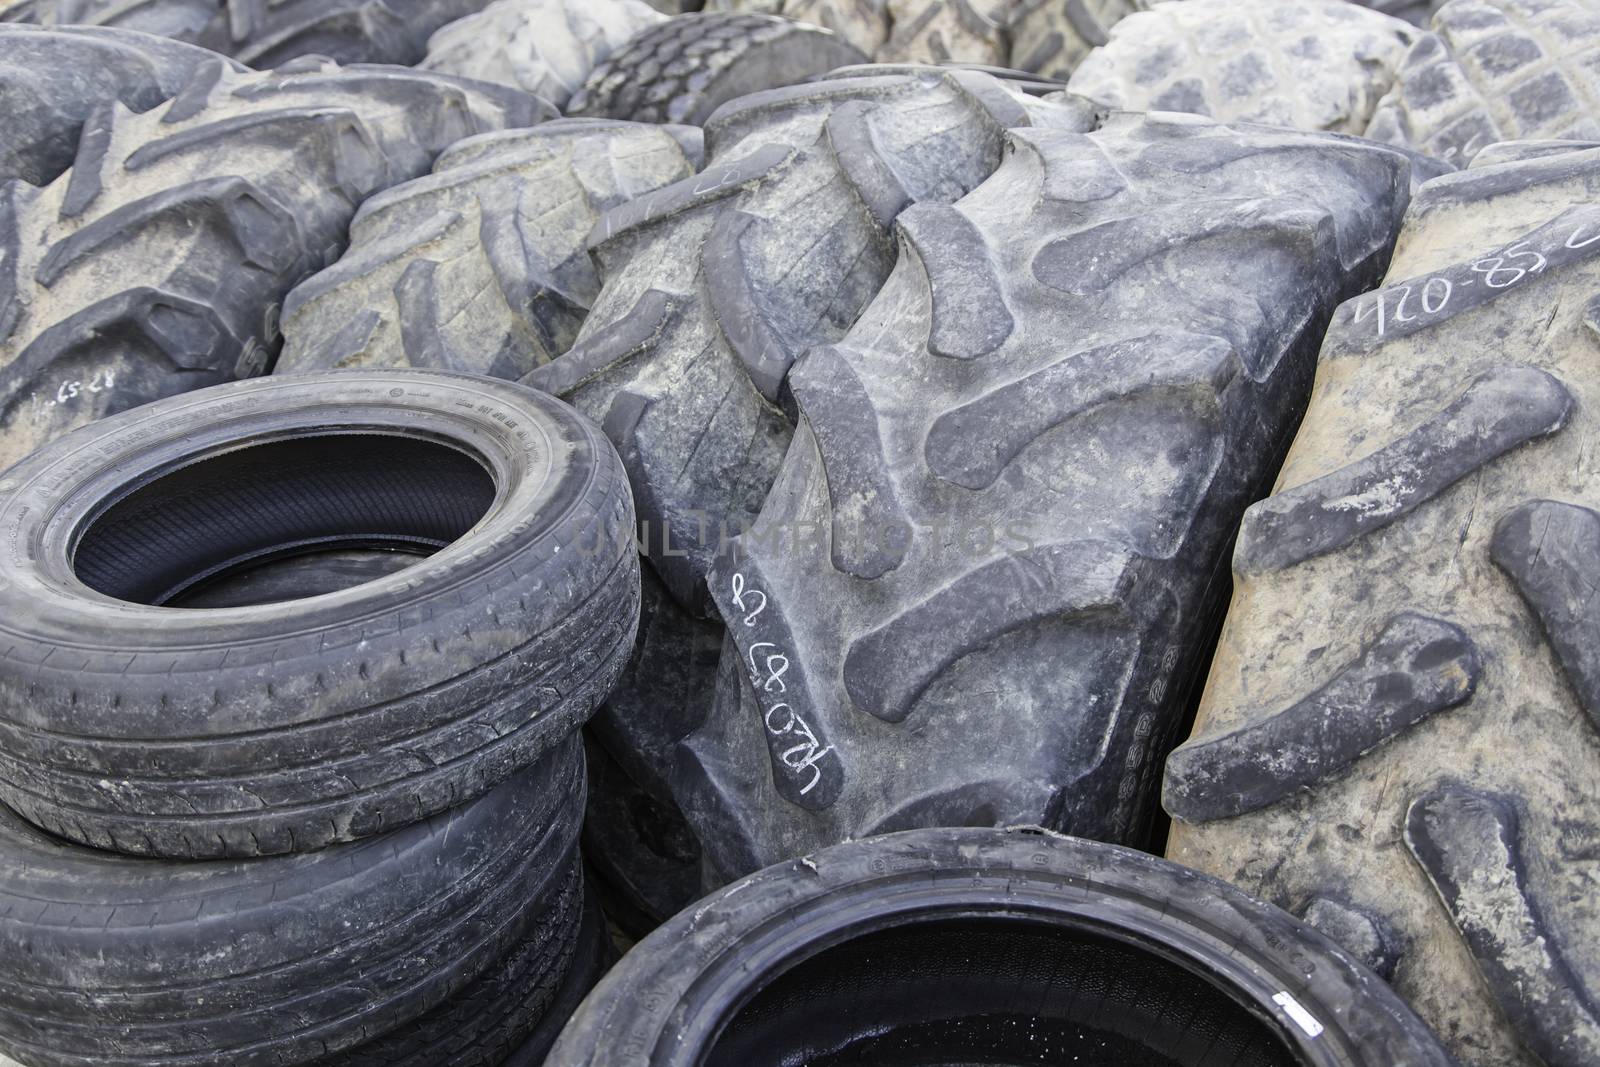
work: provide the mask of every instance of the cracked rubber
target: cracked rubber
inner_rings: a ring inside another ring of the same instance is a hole
[[[1451,1067],[1435,1037],[1379,978],[1305,923],[1203,875],[1131,850],[1034,830],[923,829],[838,845],[761,871],[681,912],[626,955],[585,1001],[553,1050],[546,1067],[732,1067],[759,1063],[808,1064],[1047,1063],[1353,1067]]]
[[[664,21],[666,17],[640,0],[498,0],[479,12],[457,20],[436,31],[428,42],[427,56],[417,65],[422,69],[480,79],[524,89],[563,109],[595,68],[642,31]]]
[[[1167,854],[1296,912],[1321,897],[1330,934],[1386,957],[1394,985],[1469,1067],[1578,1067],[1600,1060],[1600,1012],[1589,990],[1600,969],[1600,908],[1590,880],[1600,853],[1600,805],[1591,786],[1600,774],[1600,621],[1590,592],[1600,567],[1600,497],[1589,451],[1600,397],[1592,370],[1600,345],[1600,220],[1592,192],[1600,181],[1600,145],[1522,142],[1481,154],[1471,169],[1427,182],[1414,198],[1383,286],[1340,307],[1323,344],[1312,402],[1274,493],[1245,514],[1234,559],[1236,590],[1192,738],[1168,760],[1164,804],[1175,819]]]
[[[674,597],[694,614],[711,612],[704,576],[723,543],[753,520],[773,480],[792,432],[785,378],[794,359],[811,346],[837,340],[852,324],[894,266],[895,246],[888,227],[912,202],[953,200],[985,179],[999,162],[1004,128],[1029,124],[1029,109],[985,74],[958,72],[832,80],[750,95],[719,110],[706,127],[709,164],[701,174],[611,210],[597,223],[592,241],[607,281],[571,352],[527,375],[525,383],[563,397],[600,423],[623,455],[645,533],[642,548]],[[1081,119],[1078,110],[1037,103],[1034,107]]]
[[[8,465],[42,443],[100,417],[169,395],[266,371],[278,347],[280,304],[290,288],[340,255],[355,208],[372,193],[426,172],[439,150],[471,133],[531,124],[553,113],[543,102],[514,90],[401,68],[335,66],[316,60],[283,72],[238,74],[220,59],[201,66],[181,93],[165,106],[138,115],[109,100],[88,116],[72,169],[43,190],[15,180],[0,183],[0,466]]]
[[[1554,139],[1600,140],[1600,10],[1583,0],[1453,0],[1438,11],[1432,22],[1434,33],[1423,36],[1406,54],[1395,85],[1377,107],[1365,136],[1415,149],[1464,167],[1484,148],[1502,141]]]
[[[640,587],[628,489],[615,452],[592,424],[559,402],[509,383],[473,376],[399,370],[291,376],[228,384],[130,411],[55,441],[6,473],[0,510],[18,537],[0,558],[4,652],[0,668],[0,800],[48,831],[99,848],[176,858],[265,855],[309,850],[394,829],[482,793],[540,756],[587,720],[619,675],[632,648]],[[428,558],[357,587],[288,602],[202,611],[182,610],[191,591],[267,560],[350,546],[387,548]]]
[[[35,185],[46,185],[71,166],[85,120],[108,101],[116,100],[133,112],[146,112],[179,93],[201,66],[217,58],[208,50],[122,30],[85,27],[50,28],[0,23],[0,182],[16,177]]]
[[[1342,0],[1273,0],[1268,4],[1234,0],[1184,0],[1129,15],[1111,29],[1109,42],[1082,61],[1068,82],[1069,90],[1110,108],[1191,112],[1226,121],[1246,121],[1313,130],[1363,135],[1379,101],[1394,83],[1396,70],[1418,33],[1414,26]]]
[[[602,285],[585,243],[601,215],[625,201],[693,176],[697,167],[679,139],[696,149],[699,129],[604,121],[566,119],[464,139],[441,155],[432,173],[366,199],[350,225],[350,248],[340,260],[290,291],[282,312],[283,349],[274,372],[295,373],[338,368],[396,366],[444,369],[515,379],[569,350]]]
[[[720,880],[829,842],[922,825],[1045,825],[1104,840],[1144,841],[1161,760],[1175,741],[1225,595],[1225,551],[1243,508],[1267,487],[1303,406],[1322,327],[1338,301],[1377,280],[1408,194],[1408,160],[1356,139],[1216,124],[1190,115],[1118,116],[1095,134],[1013,129],[1013,150],[997,174],[956,205],[919,204],[900,215],[901,262],[854,329],[834,345],[816,345],[789,377],[803,420],[758,523],[714,569],[710,585],[729,628],[713,714],[680,750],[672,785]]]
[[[794,85],[838,67],[864,62],[866,57],[843,38],[810,25],[768,15],[705,13],[679,16],[645,30],[591,72],[583,87],[568,101],[567,115],[703,125],[721,104],[749,94]]]
[[[583,894],[577,841],[583,806],[583,760],[576,735],[524,771],[478,799],[384,836],[307,855],[178,863],[129,858],[60,842],[0,806],[0,947],[7,962],[0,980],[0,1049],[35,1067],[257,1067],[457,1064],[464,1067],[499,1063],[489,1055],[534,1028],[525,1015],[542,1016],[578,946]],[[518,975],[515,1005],[489,999],[518,965],[537,976]]]

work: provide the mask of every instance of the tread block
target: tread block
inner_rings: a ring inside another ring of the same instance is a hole
[[[776,401],[794,357],[763,315],[763,308],[743,253],[742,237],[760,219],[736,208],[725,212],[713,227],[701,250],[701,266],[711,309],[719,327],[759,392],[770,401]]]
[[[975,400],[940,415],[931,428],[924,449],[929,468],[940,477],[969,489],[982,490],[993,484],[1008,464],[1033,440],[1074,417],[1100,405],[1138,393],[1164,389],[1196,393],[1202,403],[1215,408],[1217,398],[1240,366],[1233,348],[1219,338],[1177,334],[1157,334],[1117,342],[1084,351],[989,392]]]
[[[65,218],[77,217],[98,198],[102,189],[102,171],[111,142],[115,115],[115,105],[108,101],[99,105],[86,117],[79,138],[78,150],[68,177],[68,185],[61,204],[60,215]]]
[[[854,706],[890,723],[904,722],[919,696],[953,663],[1008,633],[1047,619],[1124,613],[1141,570],[1139,557],[1119,547],[1103,542],[1070,542],[1026,549],[962,575],[942,589],[851,644],[843,665],[844,684]]]
[[[886,231],[905,208],[913,202],[913,198],[878,148],[870,119],[871,105],[864,101],[850,101],[835,109],[825,124],[826,135],[842,170],[876,224]]]
[[[1339,944],[1386,981],[1392,979],[1404,950],[1396,934],[1382,918],[1372,911],[1331,896],[1315,896],[1301,909],[1301,916],[1306,922]]]
[[[621,363],[644,353],[659,341],[681,312],[682,300],[674,295],[655,289],[650,289],[643,293],[628,314],[590,335],[561,357],[532,371],[521,379],[521,384],[559,396],[569,393]]]
[[[1191,740],[1174,751],[1168,759],[1162,797],[1164,807],[1173,817],[1192,823],[1228,818],[1269,806],[1345,769],[1370,751],[1433,714],[1469,700],[1482,670],[1477,649],[1465,631],[1447,621],[1405,612],[1390,619],[1379,635],[1325,684],[1280,712],[1218,735]]]
[[[1284,568],[1341,548],[1396,521],[1503,454],[1564,426],[1574,401],[1559,379],[1527,364],[1505,364],[1479,375],[1457,399],[1406,436],[1343,468],[1259,502],[1246,513],[1235,556],[1235,568],[1241,573],[1257,573]]]
[[[22,314],[18,280],[21,264],[19,257],[20,247],[20,234],[18,229],[19,201],[25,194],[26,184],[19,179],[0,182],[0,344],[4,343],[15,330]]]
[[[831,561],[836,570],[867,580],[877,579],[898,567],[904,559],[912,537],[912,527],[897,498],[872,400],[844,353],[830,345],[812,350],[798,365],[790,379],[795,398],[809,424],[821,457],[831,505]]]
[[[605,243],[648,225],[723,199],[757,182],[792,158],[795,150],[787,146],[772,143],[735,162],[708,167],[698,175],[664,187],[622,204],[606,212],[595,225],[588,242],[591,251]]]
[[[1015,325],[993,257],[978,229],[953,206],[924,203],[907,208],[898,218],[898,231],[921,261],[927,277],[932,308],[932,320],[928,345],[934,354],[954,359],[973,360],[995,351],[1010,335]]]
[[[1556,931],[1547,924],[1528,886],[1528,865],[1522,853],[1518,813],[1510,798],[1448,781],[1414,800],[1407,813],[1404,836],[1407,848],[1428,877],[1466,943],[1492,995],[1532,1052],[1552,1067],[1600,1062],[1600,1016],[1584,995]]]
[[[1596,728],[1600,730],[1600,606],[1594,599],[1594,584],[1600,572],[1600,515],[1591,509],[1550,500],[1535,500],[1508,512],[1497,524],[1491,544],[1491,558],[1511,577],[1519,592],[1534,611],[1566,677]]]

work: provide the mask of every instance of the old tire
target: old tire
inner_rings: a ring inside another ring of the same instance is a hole
[[[554,111],[516,90],[400,68],[339,68],[316,60],[283,73],[235,73],[219,58],[201,69],[180,95],[165,107],[138,116],[107,102],[88,118],[71,173],[44,189],[0,181],[0,465],[8,465],[42,443],[76,426],[160,397],[266,371],[277,349],[281,301],[294,285],[338,256],[354,209],[369,194],[425,172],[443,147],[473,133],[534,123]]]
[[[1163,801],[1175,818],[1168,854],[1293,910],[1322,915],[1353,950],[1387,959],[1395,986],[1472,1067],[1575,1067],[1600,1061],[1600,1015],[1585,988],[1600,966],[1600,902],[1590,890],[1595,842],[1600,839],[1600,704],[1593,655],[1600,633],[1589,591],[1600,563],[1600,496],[1588,462],[1600,401],[1594,373],[1600,220],[1590,191],[1600,179],[1600,145],[1576,145],[1436,179],[1416,194],[1383,288],[1344,304],[1326,334],[1312,404],[1275,491],[1246,514],[1234,560],[1236,592],[1192,739],[1169,759]]]
[[[556,961],[573,955],[583,891],[576,848],[583,793],[582,754],[571,736],[536,764],[474,801],[388,835],[311,854],[247,861],[161,862],[88,850],[45,836],[0,806],[0,960],[0,1048],[35,1067],[196,1067],[224,1062],[239,1067],[363,1063],[348,1051],[385,1032],[418,1033],[415,1022],[476,984],[508,947],[537,937],[539,960]],[[406,1065],[440,1064],[443,1059],[401,1059]]]
[[[586,246],[600,216],[630,199],[693,176],[698,167],[680,140],[697,151],[700,129],[569,118],[460,140],[439,157],[433,173],[387,190],[366,200],[350,225],[350,248],[339,261],[301,283],[285,299],[282,316],[284,347],[275,367],[278,374],[352,367],[405,366],[461,371],[517,379],[570,349],[602,283]]]
[[[866,57],[842,39],[824,30],[770,15],[696,14],[676,17],[642,32],[590,74],[583,88],[569,101],[568,115],[702,125],[721,104],[747,94],[793,85],[837,67],[865,61]]]
[[[6,474],[0,508],[16,533],[0,563],[8,656],[0,663],[0,799],[45,829],[95,847],[178,858],[271,855],[382,833],[481,794],[577,730],[612,686],[632,647],[639,586],[628,490],[616,454],[593,425],[557,401],[506,382],[437,373],[370,371],[272,378],[228,385],[128,412],[45,447]],[[187,590],[266,560],[357,546],[428,555],[428,561],[345,591],[285,603],[203,611],[174,610]]]
[[[224,0],[32,0],[34,22],[49,26],[93,26],[137,31],[193,43],[222,8]]]
[[[84,27],[58,29],[0,23],[0,147],[0,183],[15,177],[35,185],[46,185],[71,166],[85,120],[114,99],[132,112],[146,112],[181,92],[201,66],[217,58],[209,51],[160,38],[119,30]]]
[[[680,750],[672,784],[719,881],[836,841],[920,826],[1041,824],[1101,840],[1142,843],[1149,829],[1161,759],[1176,741],[1225,598],[1225,551],[1242,510],[1269,485],[1305,400],[1322,323],[1341,299],[1370,285],[1386,260],[1408,190],[1407,158],[1352,138],[1224,125],[1189,116],[1117,116],[1094,134],[1012,129],[1012,151],[995,175],[956,205],[918,204],[899,216],[900,264],[849,335],[811,350],[789,376],[802,420],[759,522],[717,561],[709,584],[729,631],[713,713]]]
[[[1194,1065],[1205,1063],[1322,1067],[1449,1067],[1449,1059],[1426,1028],[1382,982],[1314,930],[1214,879],[1130,850],[1036,832],[938,828],[843,844],[759,872],[683,912],[633,949],[584,1002],[552,1053],[548,1067],[732,1065],[765,1062],[816,1064],[966,1062],[1074,1062]]]
[[[1093,50],[1108,43],[1111,29],[1122,19],[1135,12],[1149,9],[1151,0],[1021,0],[1009,19],[1008,29],[1010,66],[1049,78],[1066,80]]]

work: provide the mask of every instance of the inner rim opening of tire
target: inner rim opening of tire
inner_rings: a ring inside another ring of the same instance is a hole
[[[129,602],[166,607],[233,607],[280,602],[336,591],[392,574],[449,545],[475,526],[495,502],[497,487],[488,463],[460,445],[418,435],[332,429],[246,444],[189,460],[160,472],[102,504],[78,531],[71,564],[78,579],[95,591]]]
[[[1146,1067],[1297,1067],[1305,1062],[1276,1028],[1209,977],[1142,947],[1085,927],[1012,916],[925,918],[862,934],[770,974],[728,1020],[704,1063],[708,1067],[733,1067],[754,1062],[811,1067],[920,1067],[1124,1064]]]

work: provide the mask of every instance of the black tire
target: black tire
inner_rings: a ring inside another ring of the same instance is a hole
[[[281,1067],[294,1064],[360,1063],[344,1051],[438,1008],[492,968],[503,950],[530,935],[543,938],[540,960],[572,956],[582,892],[576,843],[583,796],[582,756],[573,736],[532,767],[475,801],[383,837],[303,855],[247,861],[159,862],[88,850],[47,837],[0,807],[0,1024],[0,1047],[33,1067]]]
[[[582,89],[569,102],[567,114],[638,121],[704,124],[721,104],[747,94],[794,85],[838,67],[866,61],[866,56],[835,34],[801,23],[765,15],[695,14],[677,17],[642,32],[590,74]]]
[[[161,38],[119,30],[79,27],[60,29],[0,23],[0,183],[14,177],[38,186],[47,184],[71,166],[85,119],[113,99],[134,112],[146,112],[180,92],[201,66],[217,58],[212,52]]]
[[[839,840],[923,826],[1040,824],[1100,840],[1140,844],[1148,835],[1161,760],[1176,741],[1226,596],[1226,549],[1241,512],[1268,487],[1305,402],[1322,325],[1341,299],[1370,285],[1384,266],[1408,194],[1405,156],[1353,138],[1211,123],[1191,116],[1118,115],[1095,134],[1011,130],[1012,152],[994,176],[954,206],[924,204],[900,215],[901,263],[854,329],[836,345],[814,347],[789,376],[803,419],[758,523],[713,570],[710,586],[729,628],[713,712],[680,751],[672,784],[719,881]]]
[[[1068,82],[1070,90],[1111,109],[1186,111],[1226,121],[1246,121],[1311,130],[1363,135],[1381,98],[1394,84],[1396,71],[1418,31],[1409,24],[1343,0],[1273,0],[1269,4],[1235,0],[1186,0],[1127,15],[1111,28],[1108,42],[1081,61]]]
[[[8,465],[47,440],[101,416],[187,390],[264,372],[276,351],[280,303],[292,286],[339,255],[355,208],[371,193],[425,172],[443,147],[474,132],[530,124],[554,112],[537,100],[514,90],[398,68],[343,68],[314,61],[279,74],[235,74],[221,58],[204,66],[169,106],[137,116],[106,102],[88,118],[71,172],[45,189],[0,181],[0,466]]]
[[[1600,220],[1592,191],[1600,182],[1600,146],[1589,144],[1480,167],[1429,182],[1414,199],[1383,288],[1347,302],[1333,319],[1321,352],[1313,401],[1274,494],[1246,513],[1234,559],[1236,593],[1192,739],[1168,760],[1163,802],[1174,817],[1169,856],[1219,875],[1287,908],[1328,913],[1353,950],[1390,956],[1395,988],[1475,1067],[1583,1067],[1600,1061],[1600,1013],[1590,984],[1600,971],[1600,901],[1591,889],[1600,823],[1600,687],[1595,667],[1600,628],[1591,591],[1600,568],[1600,488],[1589,466],[1600,402],[1593,366],[1600,273]]]
[[[592,891],[587,898],[575,953],[564,980],[544,1017],[523,1043],[504,1060],[500,1067],[541,1067],[565,1026],[579,1006],[617,959],[617,952],[612,944],[605,917]]]
[[[284,349],[275,367],[280,374],[350,367],[405,366],[461,371],[517,379],[570,349],[602,283],[585,245],[599,217],[628,199],[694,176],[698,152],[699,128],[569,119],[467,138],[441,154],[432,173],[368,198],[350,225],[350,248],[338,262],[298,285],[283,302]]]
[[[1367,131],[1368,137],[1421,151],[1457,166],[1467,166],[1479,151],[1498,142],[1525,139],[1600,140],[1600,76],[1592,60],[1600,39],[1600,10],[1583,0],[1557,0],[1533,5],[1516,0],[1465,0],[1444,5],[1433,18],[1433,34],[1424,35],[1409,51],[1399,69],[1397,83],[1376,109]]]
[[[1339,1067],[1450,1067],[1450,1060],[1427,1029],[1384,984],[1316,931],[1214,879],[1130,850],[1036,832],[939,828],[839,845],[762,871],[681,913],[631,951],[585,1001],[547,1061],[548,1067],[735,1065],[755,1063],[900,1064],[992,1062]]]
[[[876,292],[895,261],[889,228],[901,208],[918,200],[952,200],[987,177],[999,161],[1004,128],[1030,122],[1028,110],[991,78],[954,70],[913,76],[841,79],[753,94],[723,107],[705,126],[711,165],[700,175],[616,208],[600,219],[592,243],[607,281],[571,352],[525,377],[524,382],[562,396],[603,425],[623,455],[645,530],[643,550],[674,597],[696,615],[711,611],[704,576],[725,539],[755,519],[792,433],[784,382],[791,363],[807,347],[839,338]]]
[[[16,534],[0,557],[0,623],[9,650],[0,662],[0,799],[43,828],[94,847],[181,858],[261,855],[313,849],[390,830],[481,794],[577,730],[604,697],[630,655],[640,587],[628,491],[616,454],[592,424],[554,399],[496,380],[408,370],[280,377],[228,385],[128,412],[51,444],[5,474],[0,509]],[[218,610],[173,610],[188,587],[272,559],[354,545],[429,555],[429,561],[343,592],[272,605]]]
[[[1135,12],[1150,9],[1151,0],[1021,0],[1009,20],[1008,32],[1010,43],[1009,62],[1013,67],[1053,79],[1067,80],[1092,50],[1108,43],[1111,29],[1122,19]]]

